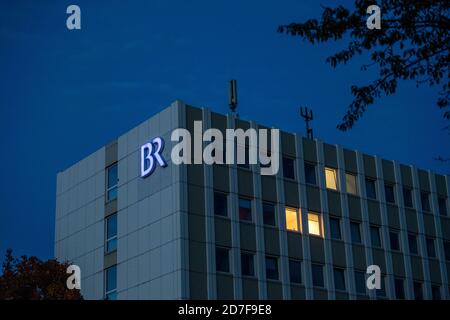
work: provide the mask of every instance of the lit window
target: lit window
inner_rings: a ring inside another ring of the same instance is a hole
[[[336,169],[334,169],[326,167],[325,169],[326,187],[329,189],[337,190],[337,180]]]
[[[251,202],[251,200],[242,198],[239,198],[239,216],[240,220],[248,221],[252,221]]]
[[[286,228],[287,230],[299,232],[300,231],[299,224],[298,213],[297,209],[291,208],[286,208],[285,210],[286,224]]]
[[[108,253],[116,250],[117,248],[117,214],[116,214],[109,216],[106,220],[106,252]]]
[[[356,175],[348,173],[346,173],[346,184],[347,192],[354,195],[357,195],[357,182]]]
[[[105,299],[108,300],[116,300],[117,296],[116,289],[117,291],[117,269],[116,265],[113,266],[105,270]]]
[[[320,236],[322,235],[321,225],[320,221],[320,217],[319,214],[313,213],[308,213],[308,226],[309,234]]]
[[[107,168],[107,201],[111,201],[117,198],[117,192],[118,176],[118,172],[117,163],[115,163]]]

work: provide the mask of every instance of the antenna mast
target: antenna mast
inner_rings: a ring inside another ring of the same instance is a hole
[[[229,83],[229,105],[230,109],[234,115],[238,103],[237,96],[237,89],[236,80],[230,80]]]
[[[306,125],[306,132],[307,138],[312,140],[313,138],[313,129],[309,127],[309,121],[313,120],[313,112],[306,107],[301,107],[300,110],[300,115],[303,119],[304,118]]]

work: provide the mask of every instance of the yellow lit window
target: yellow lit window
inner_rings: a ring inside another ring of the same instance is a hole
[[[325,170],[326,186],[329,189],[337,190],[337,180],[336,169],[328,168],[326,166]]]
[[[321,225],[320,221],[320,217],[319,214],[312,213],[308,213],[308,224],[309,234],[320,236],[322,235]]]
[[[357,188],[356,175],[348,173],[346,173],[346,184],[347,192],[351,194],[357,195]]]
[[[298,215],[297,210],[292,208],[287,208],[285,209],[286,225],[286,229],[289,230],[299,232]]]

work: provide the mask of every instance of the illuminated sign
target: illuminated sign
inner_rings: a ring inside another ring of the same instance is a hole
[[[155,169],[157,164],[162,167],[166,167],[167,164],[161,153],[164,149],[164,140],[160,137],[155,137],[149,142],[141,146],[141,177],[144,178],[152,174]]]

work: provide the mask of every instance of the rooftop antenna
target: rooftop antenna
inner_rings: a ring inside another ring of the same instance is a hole
[[[307,138],[312,140],[313,138],[313,129],[309,127],[309,121],[313,120],[313,112],[306,107],[301,107],[300,110],[300,114],[302,118],[304,118],[306,125],[306,132]]]
[[[237,107],[238,102],[237,99],[237,91],[236,80],[230,80],[229,83],[229,106],[233,114],[235,114],[235,111]]]

